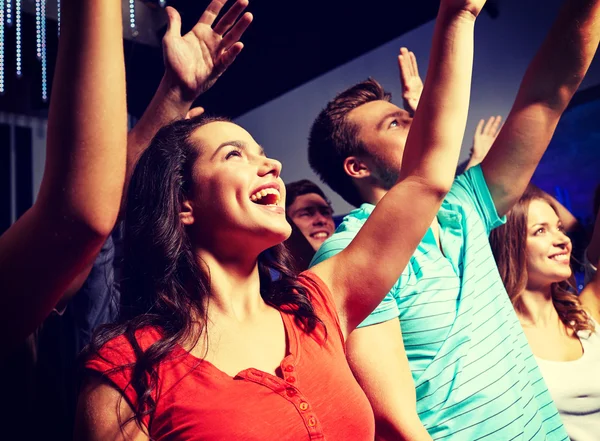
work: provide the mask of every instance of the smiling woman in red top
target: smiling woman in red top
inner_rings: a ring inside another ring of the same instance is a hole
[[[435,29],[429,73],[405,149],[402,174],[397,184],[387,193],[351,244],[342,252],[297,277],[288,269],[283,242],[291,232],[285,216],[285,187],[280,177],[281,163],[268,157],[248,132],[227,120],[203,117],[177,121],[161,129],[137,163],[128,190],[125,220],[125,267],[119,323],[102,328],[88,349],[86,365],[88,374],[79,399],[76,439],[105,440],[368,440],[374,439],[374,419],[370,406],[345,363],[344,339],[379,303],[397,279],[433,219],[452,183],[466,122],[472,65],[474,20],[486,0],[443,0]],[[186,41],[200,40],[203,55],[215,49],[210,65],[223,67],[219,59],[242,43],[237,43],[246,15],[234,24],[247,3],[240,0],[211,28],[225,1],[213,0]],[[171,8],[169,29],[165,38],[179,38],[179,16]],[[391,136],[406,136],[394,123],[380,125]],[[388,235],[391,224],[403,235]],[[214,83],[214,74],[204,78]]]

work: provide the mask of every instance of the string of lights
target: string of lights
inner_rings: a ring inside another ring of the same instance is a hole
[[[22,8],[23,0],[0,0],[0,93],[5,93],[5,36],[6,26],[11,27],[14,23],[15,33],[15,71],[17,78],[23,77],[23,56],[22,51],[23,47],[22,24]],[[35,0],[35,8],[36,56],[41,64],[41,80],[42,78],[41,90],[42,100],[46,102],[48,98],[47,51],[47,31],[46,27],[47,21],[46,17],[47,3],[48,0]],[[135,0],[129,0],[129,26],[134,37],[137,33],[136,24],[136,11]],[[57,32],[60,37],[61,25],[61,0],[56,0],[57,12]],[[158,5],[163,8],[167,5],[167,0],[158,0]]]
[[[46,39],[46,0],[41,0],[41,54],[42,76],[42,99],[45,103],[48,99],[47,86],[47,62]]]
[[[0,0],[0,93],[5,93],[4,72],[4,23],[4,13],[5,7],[4,0]]]
[[[13,22],[12,5],[12,0],[6,0],[6,16],[5,14],[6,19],[6,23],[8,26],[12,26]]]
[[[136,27],[135,14],[135,0],[129,0],[129,11],[130,23],[130,27],[134,32]]]
[[[36,26],[36,54],[38,59],[41,59],[41,4],[41,0],[36,0],[35,4],[36,8],[35,14],[36,14],[35,18]]]
[[[19,79],[22,75],[22,40],[21,17],[21,0],[15,0],[15,35],[16,43],[15,41],[16,74]]]

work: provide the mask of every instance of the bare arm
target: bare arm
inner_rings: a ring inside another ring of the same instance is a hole
[[[381,200],[368,220],[348,247],[337,255],[312,268],[330,287],[335,296],[343,330],[347,335],[374,309],[397,280],[434,218],[445,195],[451,187],[465,129],[470,90],[473,52],[473,31],[476,16],[485,2],[481,0],[474,1],[444,0],[441,4],[435,28],[429,68],[422,96],[408,137],[399,181]],[[390,228],[403,234],[389,234]]]
[[[419,419],[416,409],[416,392],[410,368],[403,343],[399,321],[395,319],[383,323],[357,329],[350,334],[347,341],[347,358],[354,374],[369,400],[373,408],[376,422],[376,440],[381,441],[431,441],[431,438]],[[379,354],[375,358],[372,354]]]
[[[244,46],[239,40],[251,22],[253,16],[249,13],[245,13],[238,19],[248,4],[248,0],[237,0],[213,28],[212,24],[228,0],[213,0],[192,30],[185,35],[181,36],[181,19],[177,11],[171,7],[166,8],[168,16],[168,28],[163,40],[163,56],[165,63],[165,74],[150,104],[137,124],[128,135],[127,160],[127,180],[125,188],[139,157],[148,146],[159,129],[169,123],[186,115],[195,99],[211,87],[233,62]]]
[[[91,376],[84,385],[78,399],[74,436],[74,441],[148,441],[147,428],[140,428],[133,420],[125,424],[121,431],[120,422],[125,422],[133,416],[133,411],[128,403],[116,389],[97,376]]]
[[[560,118],[584,77],[596,51],[600,37],[600,27],[597,22],[600,17],[600,0],[567,0],[561,10],[557,19],[526,73],[511,111],[490,152],[482,163],[482,168],[497,210],[500,215],[504,215],[522,195],[551,139]]]
[[[33,206],[0,237],[0,309],[4,313],[0,325],[4,345],[14,344],[34,330],[51,311],[74,278],[91,263],[112,229],[116,220],[122,192],[125,170],[126,125],[125,76],[122,41],[121,4],[119,0],[64,0],[63,5],[63,23],[49,112],[46,163],[39,195]]]

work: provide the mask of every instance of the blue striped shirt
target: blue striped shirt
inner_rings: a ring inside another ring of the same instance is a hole
[[[419,418],[434,440],[569,440],[547,389],[498,272],[488,241],[490,231],[504,222],[499,218],[480,167],[473,167],[456,179],[437,216],[440,232],[441,251],[431,230],[427,232],[398,281],[380,305],[360,326],[367,326],[399,318],[406,352],[415,384]],[[311,266],[336,254],[348,245],[374,209],[374,205],[364,204],[347,216],[335,233],[316,253]]]

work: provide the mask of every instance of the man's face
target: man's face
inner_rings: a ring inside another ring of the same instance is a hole
[[[413,120],[409,113],[389,102],[381,100],[377,100],[362,105],[349,112],[348,121],[358,127],[358,137],[371,157],[363,158],[369,167],[372,175],[384,188],[389,189],[396,183],[400,171],[406,140]]]
[[[292,220],[308,241],[316,252],[323,242],[333,234],[335,227],[332,216],[333,212],[328,203],[319,195],[315,193],[308,193],[297,197],[287,210],[288,217]]]

